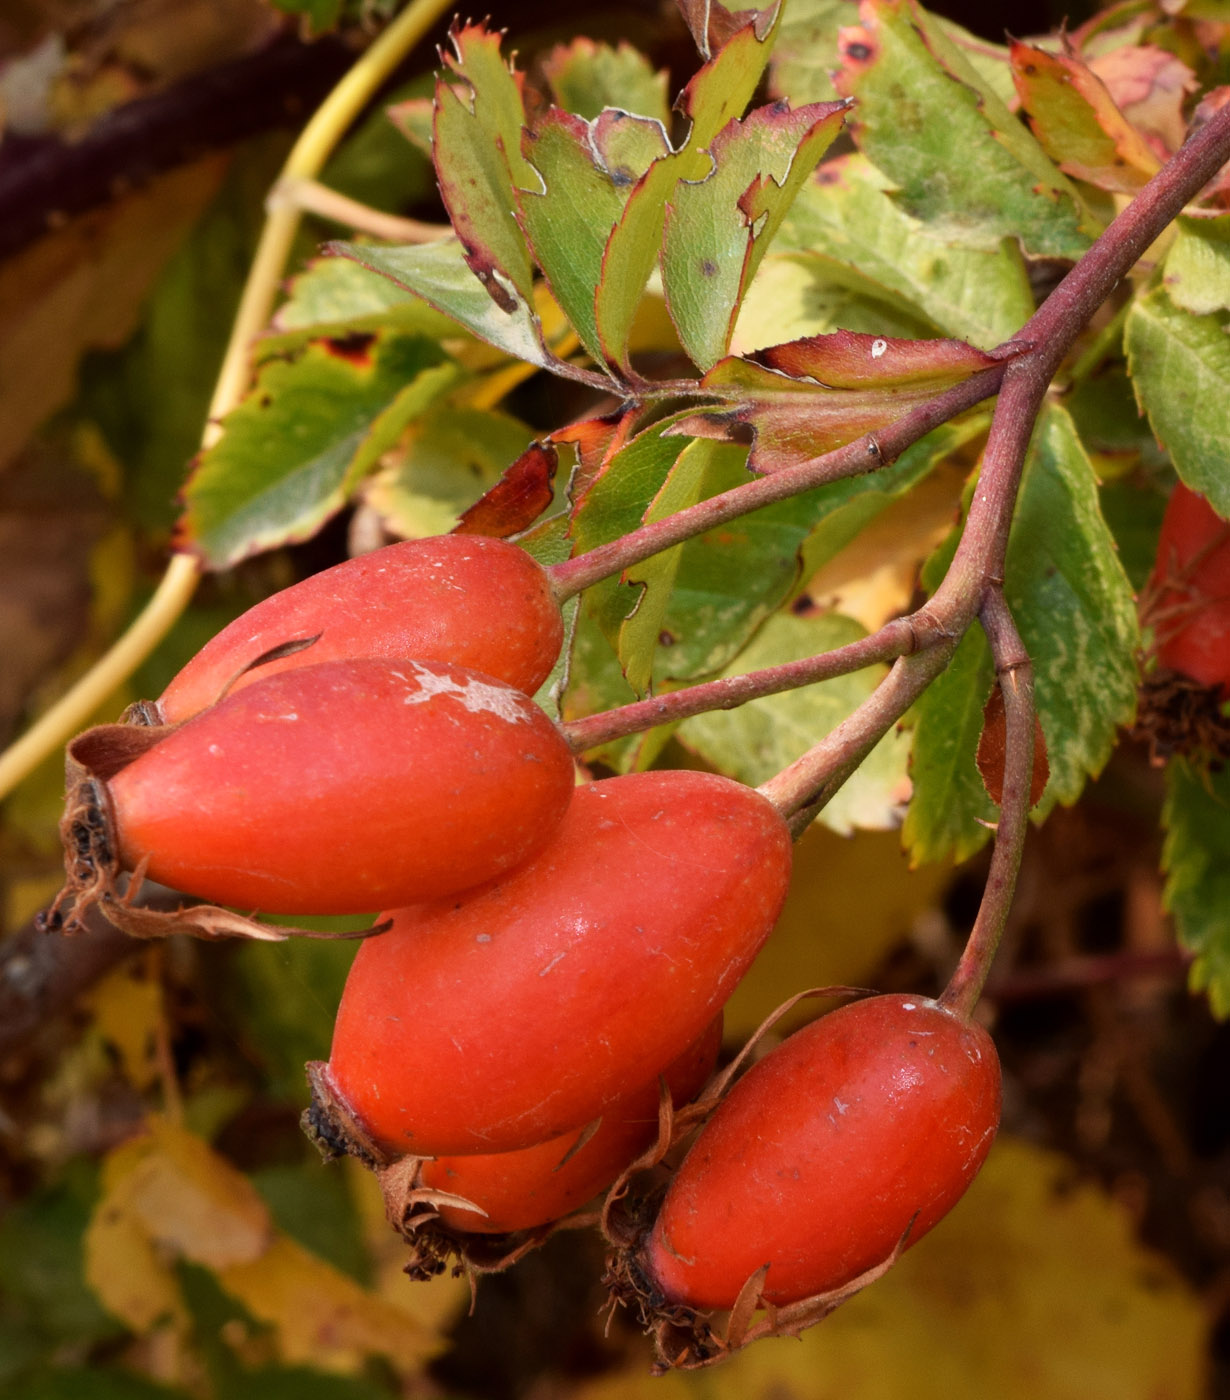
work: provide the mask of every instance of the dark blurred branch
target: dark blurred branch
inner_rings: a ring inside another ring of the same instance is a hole
[[[32,922],[0,942],[0,1054],[10,1052],[35,1035],[45,1024],[68,1009],[76,997],[145,945],[117,930],[96,915],[87,920],[87,931],[74,937],[38,932]]]
[[[126,103],[101,116],[81,139],[72,143],[55,137],[6,136],[0,148],[0,257],[7,256],[67,218],[108,202],[124,190],[164,171],[263,131],[301,125],[354,59],[352,49],[332,37],[307,45],[288,33],[258,52],[195,74],[160,93]]]

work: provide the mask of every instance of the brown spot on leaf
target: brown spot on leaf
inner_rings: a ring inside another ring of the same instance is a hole
[[[718,270],[717,264],[711,259],[706,258],[701,260],[700,265],[701,272],[704,277],[709,278],[715,276]]]
[[[987,791],[995,805],[1002,805],[1006,748],[1006,719],[1001,689],[995,685],[984,708],[984,721],[977,752],[977,765]],[[1034,758],[1029,803],[1031,808],[1040,800],[1049,777],[1049,766],[1045,739],[1040,721],[1035,714],[1035,733]]]
[[[372,361],[371,348],[376,338],[375,334],[368,332],[353,332],[340,337],[328,338],[323,342],[326,349],[330,354],[362,368],[370,367]]]

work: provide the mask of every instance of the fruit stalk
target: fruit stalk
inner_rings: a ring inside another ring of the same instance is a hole
[[[692,716],[716,710],[736,708],[746,702],[855,672],[875,663],[892,660],[930,644],[932,639],[919,640],[906,617],[893,619],[873,634],[827,652],[780,665],[689,686],[567,722],[561,726],[573,752],[578,755],[606,743],[668,723],[677,723]]]
[[[1035,710],[1032,666],[1001,589],[997,585],[989,590],[979,618],[989,643],[1004,704],[1006,729],[1003,787],[994,848],[980,906],[969,938],[950,982],[938,1000],[941,1005],[966,1018],[972,1014],[988,975],[1010,911],[1027,830],[1035,759]]]

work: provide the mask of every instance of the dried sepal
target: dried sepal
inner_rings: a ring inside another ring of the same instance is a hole
[[[629,1307],[654,1342],[653,1374],[662,1375],[671,1370],[695,1370],[715,1364],[764,1337],[796,1336],[830,1316],[838,1307],[887,1273],[900,1257],[908,1241],[908,1230],[888,1257],[840,1287],[778,1307],[762,1297],[769,1266],[763,1266],[748,1277],[731,1309],[723,1312],[710,1312],[667,1300],[649,1281],[634,1253],[622,1252],[610,1257],[604,1279],[613,1303]]]
[[[1223,763],[1230,758],[1230,717],[1223,712],[1224,702],[1218,687],[1210,687],[1178,671],[1157,667],[1147,676],[1140,687],[1137,717],[1132,735],[1148,745],[1152,764],[1161,766],[1173,756],[1190,757],[1198,762]]]

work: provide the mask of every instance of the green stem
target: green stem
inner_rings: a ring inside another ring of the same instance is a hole
[[[191,601],[199,578],[199,568],[192,555],[174,554],[153,597],[121,637],[68,692],[27,730],[0,758],[0,798],[5,796],[49,755],[65,743],[156,648]],[[308,122],[288,156],[279,180],[316,176],[351,124],[409,51],[450,7],[451,0],[413,0],[346,73]],[[222,434],[221,421],[241,400],[250,376],[249,346],[267,323],[301,216],[299,208],[289,203],[272,201],[244,287],[210,405],[201,447],[210,448]]]

